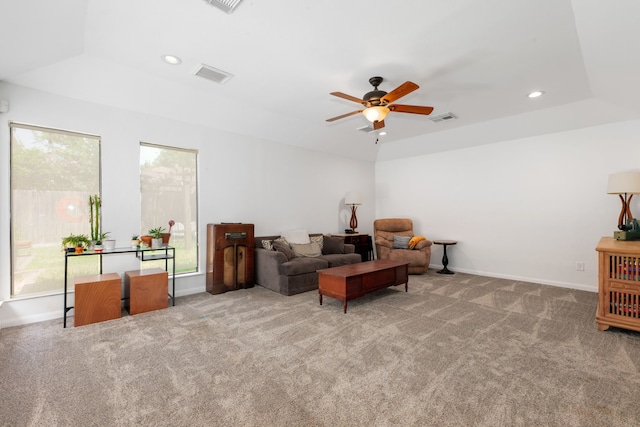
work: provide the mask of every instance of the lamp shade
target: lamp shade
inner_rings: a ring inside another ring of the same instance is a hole
[[[375,107],[370,107],[364,110],[363,110],[362,114],[371,122],[382,121],[387,115],[390,111],[388,107],[378,106],[373,106]]]
[[[608,194],[640,194],[640,172],[623,172],[609,175],[607,191]]]
[[[361,205],[362,203],[362,196],[360,192],[354,191],[350,191],[352,192],[347,192],[345,196],[345,205]]]

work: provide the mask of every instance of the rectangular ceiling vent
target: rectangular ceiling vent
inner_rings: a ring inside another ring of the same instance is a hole
[[[431,117],[429,119],[434,122],[440,122],[452,120],[457,119],[457,116],[450,112],[446,113]]]
[[[199,68],[194,72],[194,75],[216,82],[216,83],[223,84],[233,77],[231,74],[215,68],[204,64],[200,64]]]
[[[362,132],[367,133],[375,132],[375,129],[371,126],[362,126],[364,127],[356,128],[357,130]]]
[[[207,3],[222,10],[228,14],[232,13],[237,7],[240,4],[241,0],[203,0]]]

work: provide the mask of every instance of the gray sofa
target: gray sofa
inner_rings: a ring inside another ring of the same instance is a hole
[[[291,254],[277,250],[268,250],[263,247],[263,240],[272,242],[281,236],[269,236],[255,237],[255,278],[256,284],[284,295],[292,295],[318,289],[318,275],[316,270],[361,262],[361,256],[355,252],[355,245],[344,244],[344,238],[336,236],[325,237],[321,234],[310,234],[310,237],[323,236],[324,245],[322,255],[315,257],[291,257]]]

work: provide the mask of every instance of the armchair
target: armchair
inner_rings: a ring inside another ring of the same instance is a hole
[[[427,271],[430,261],[432,241],[424,239],[418,242],[413,249],[394,249],[394,236],[414,237],[413,224],[412,219],[394,218],[388,219],[378,219],[374,221],[374,238],[377,256],[377,259],[389,259],[399,261],[409,262],[408,274],[423,274]]]

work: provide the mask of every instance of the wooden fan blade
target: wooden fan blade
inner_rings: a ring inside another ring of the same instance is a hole
[[[364,101],[355,97],[339,92],[331,92],[330,94],[334,96],[349,100],[354,102],[362,104]]]
[[[328,122],[332,122],[358,113],[360,113],[364,110],[358,110],[338,116],[325,120]]]
[[[374,131],[375,130],[376,130],[384,128],[385,126],[384,120],[380,121],[373,122]]]
[[[407,81],[381,98],[382,103],[390,103],[418,89],[420,87],[413,82]]]
[[[427,115],[431,114],[434,108],[429,106],[421,106],[405,105],[396,104],[388,106],[391,111],[416,114]]]

